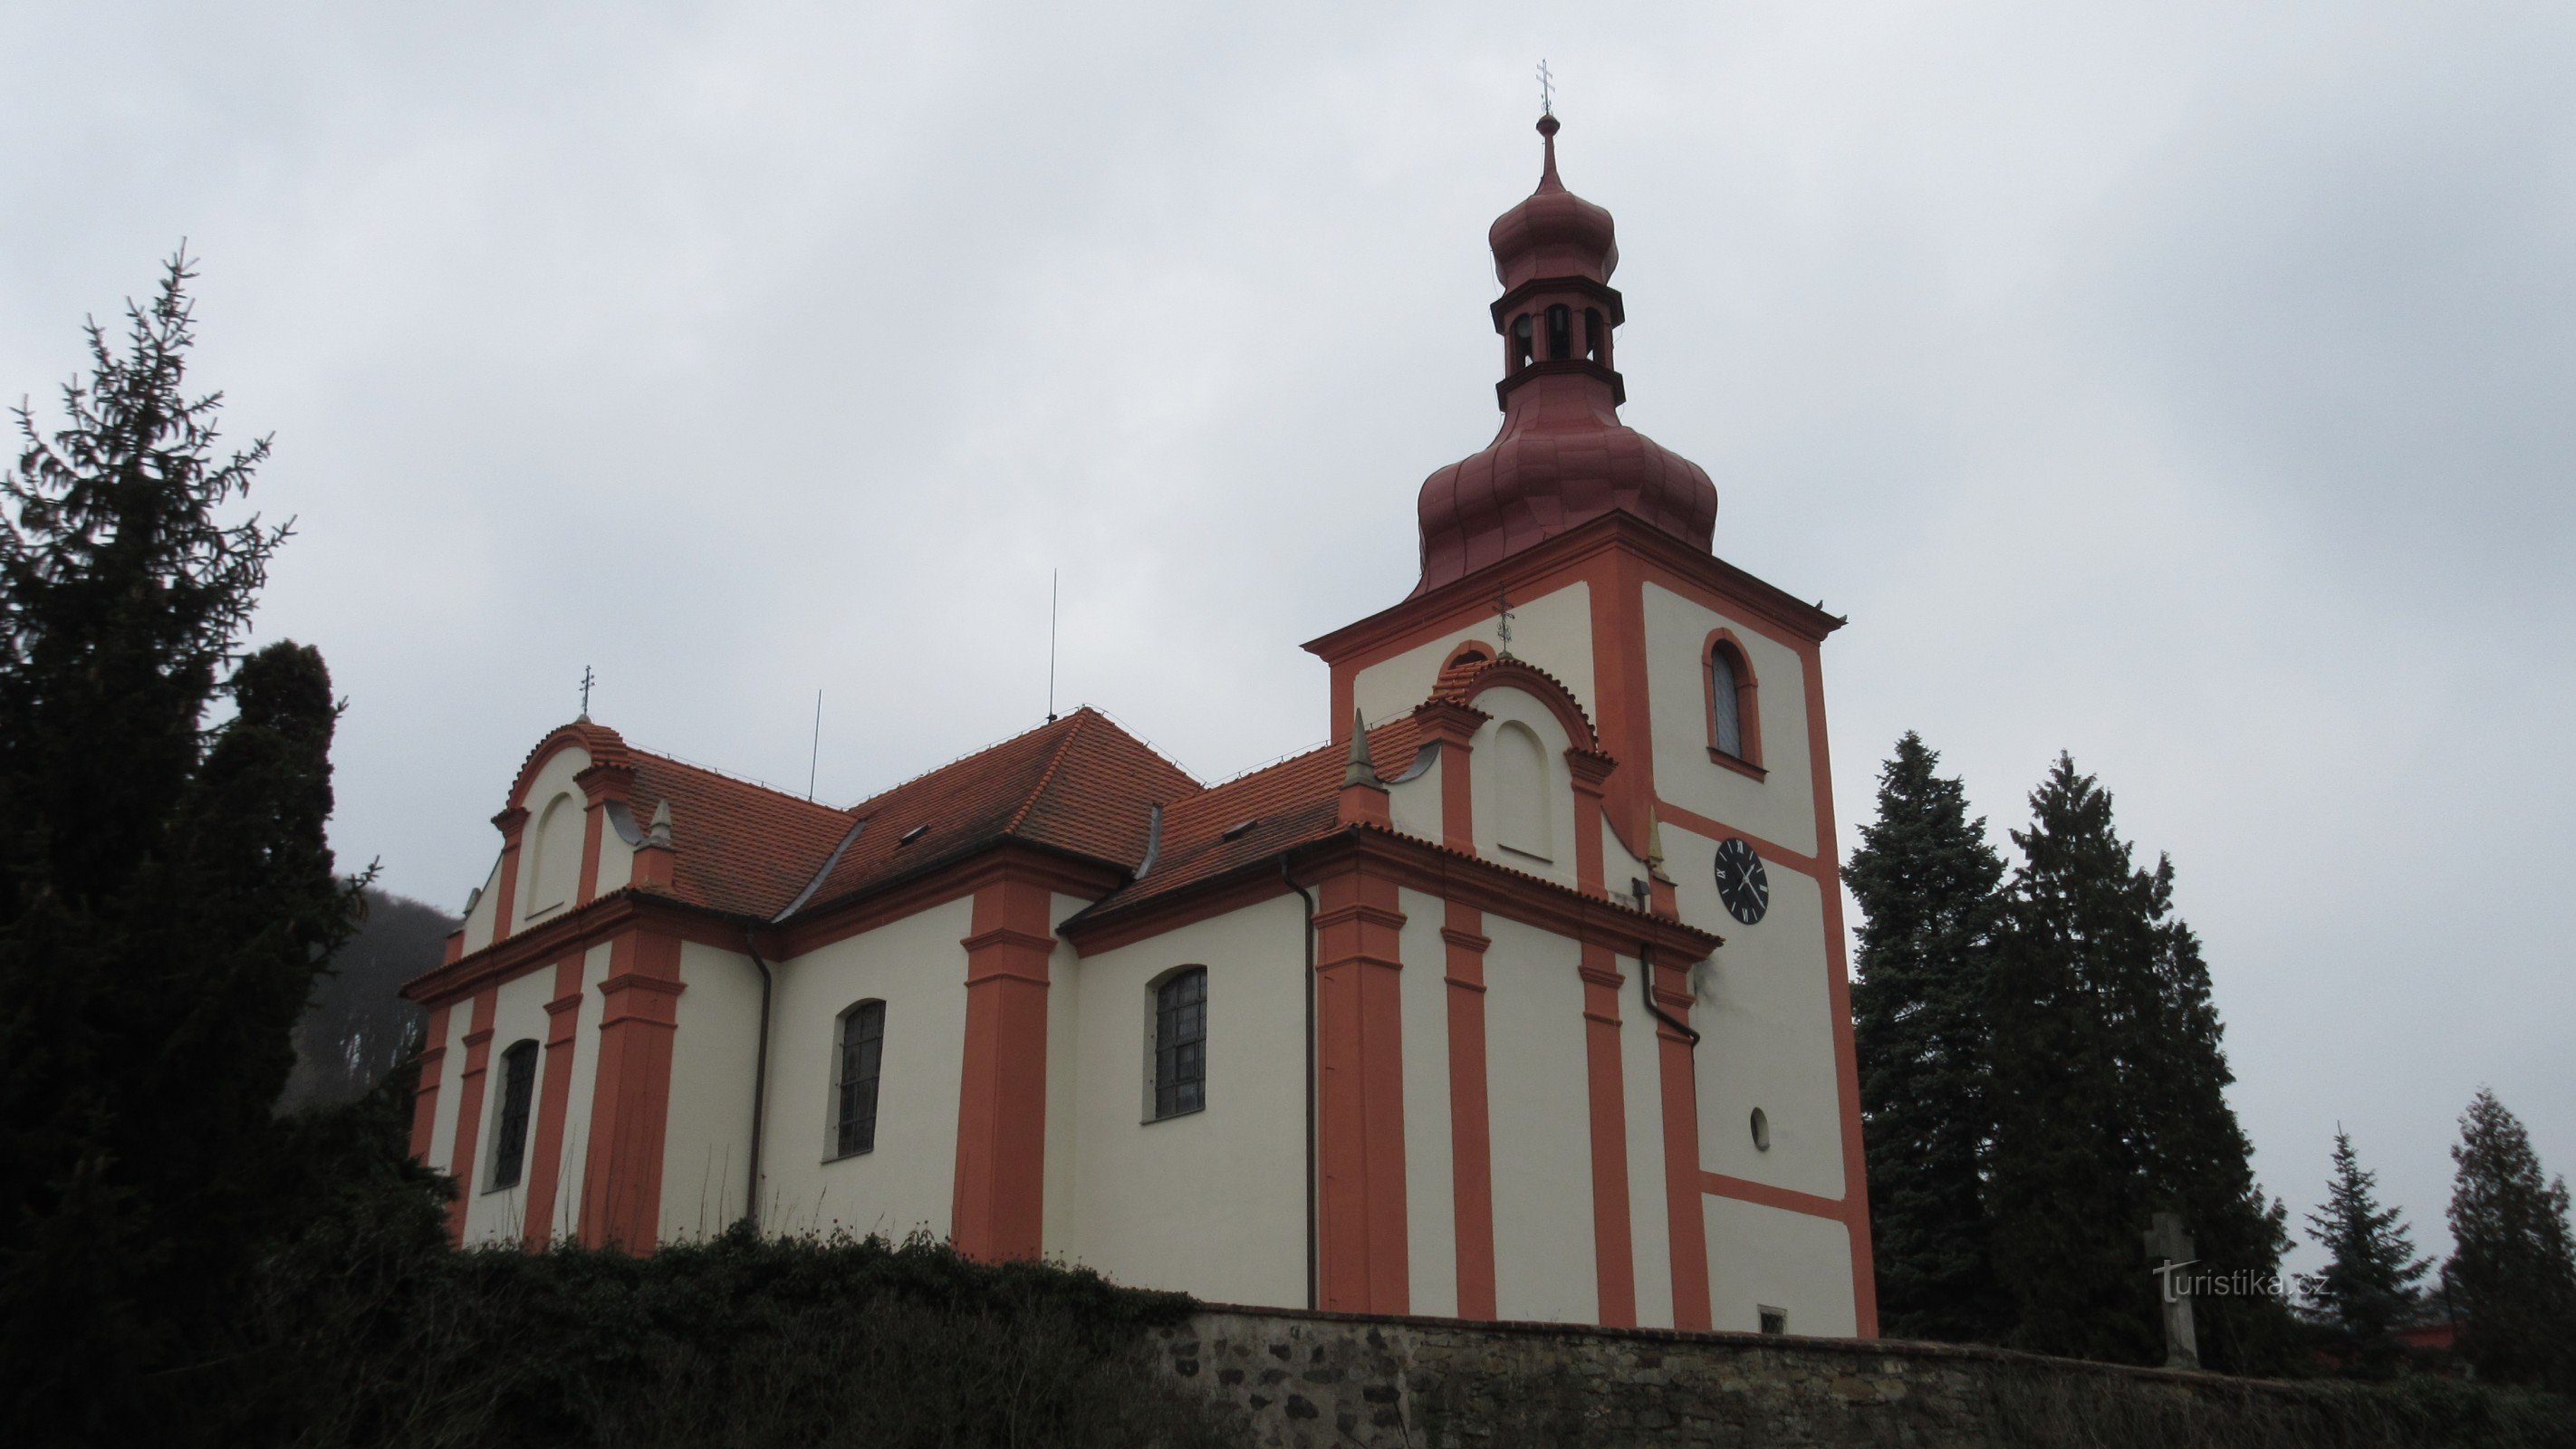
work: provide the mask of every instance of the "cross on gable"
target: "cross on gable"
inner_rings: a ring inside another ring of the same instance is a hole
[[[586,665],[580,683],[581,708],[580,712],[582,719],[587,719],[591,693],[595,682],[595,676],[590,666]]]
[[[1510,645],[1512,637],[1511,625],[1514,616],[1511,603],[1506,592],[1499,592],[1494,606],[1498,617],[1498,654],[1502,657],[1510,657]]]

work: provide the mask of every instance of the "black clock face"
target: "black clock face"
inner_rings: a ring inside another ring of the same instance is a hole
[[[1769,891],[1764,867],[1750,844],[1741,837],[1732,837],[1723,842],[1715,854],[1715,879],[1722,901],[1731,915],[1738,921],[1748,926],[1758,923],[1767,911]]]

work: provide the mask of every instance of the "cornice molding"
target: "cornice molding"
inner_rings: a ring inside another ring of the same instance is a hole
[[[1437,621],[1466,616],[1487,616],[1498,586],[1518,595],[1524,584],[1622,547],[1675,579],[1723,597],[1734,607],[1806,643],[1818,642],[1847,622],[1714,556],[1699,551],[1623,511],[1614,510],[1478,570],[1307,642],[1303,647],[1332,665],[1371,652]]]

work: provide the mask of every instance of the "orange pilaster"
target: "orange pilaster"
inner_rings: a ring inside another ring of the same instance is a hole
[[[547,1002],[548,1022],[535,1127],[534,1155],[527,1192],[523,1240],[529,1247],[543,1247],[555,1238],[554,1220],[560,1182],[562,1151],[572,1078],[576,1065],[575,1035],[581,1001],[582,955],[576,954],[557,964],[552,998]]]
[[[1620,1059],[1619,989],[1623,980],[1607,947],[1585,944],[1579,973],[1583,981],[1592,1157],[1592,1202],[1600,1323],[1608,1327],[1636,1325],[1635,1281],[1626,1142],[1623,1074]]]
[[[1401,915],[1395,882],[1355,866],[1318,882],[1317,945],[1318,1150],[1321,1308],[1337,1311],[1399,1313],[1410,1311],[1399,984]]]
[[[1451,1105],[1451,1135],[1458,1316],[1493,1320],[1497,1315],[1483,957],[1491,942],[1482,933],[1482,912],[1449,901],[1443,928]]]
[[[459,1083],[459,1105],[449,1170],[456,1181],[459,1195],[450,1203],[450,1238],[462,1243],[467,1208],[477,1189],[476,1158],[490,1044],[497,1001],[497,987],[487,987],[473,997],[469,1031],[462,1040],[467,1053]]]
[[[578,1221],[581,1242],[594,1246],[614,1245],[645,1253],[656,1246],[678,997],[682,991],[679,938],[638,927],[624,932],[613,941],[609,975],[599,988],[603,999],[598,1062]]]
[[[1605,785],[1615,765],[1610,757],[1595,751],[1576,748],[1566,751],[1574,801],[1575,852],[1577,887],[1589,894],[1605,894],[1603,831]]]
[[[1443,843],[1451,849],[1474,855],[1470,739],[1489,716],[1471,707],[1441,699],[1417,707],[1413,713],[1425,741],[1438,745],[1442,812]]]
[[[1656,1022],[1674,1325],[1679,1330],[1706,1330],[1712,1326],[1711,1305],[1700,1165],[1694,1054],[1691,1039],[1665,1022]],[[1656,966],[1646,968],[1654,1001],[1666,1015],[1685,1023],[1694,1000],[1687,988],[1687,970]]]
[[[523,832],[529,813],[524,807],[512,806],[492,818],[503,834],[504,845],[496,875],[493,928],[486,946],[499,943],[510,935],[515,921],[515,895]]]
[[[970,936],[965,937],[967,1005],[951,1227],[951,1239],[961,1253],[984,1260],[1033,1259],[1042,1255],[1049,959],[1055,944],[1049,916],[1051,893],[1042,881],[1006,878],[980,886],[973,898]]]

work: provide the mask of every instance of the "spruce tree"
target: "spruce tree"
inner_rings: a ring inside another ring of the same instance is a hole
[[[1990,1256],[1980,1163],[1991,1129],[1986,1099],[1986,999],[2003,863],[1986,838],[1984,819],[1969,820],[1960,780],[1938,775],[1939,756],[1909,730],[1881,771],[1876,818],[1864,831],[1844,875],[1862,911],[1853,1001],[1881,1328],[1893,1337],[1994,1341],[2009,1328],[2008,1308]]]
[[[354,886],[335,877],[323,830],[332,805],[328,749],[338,713],[320,655],[289,643],[238,653],[267,564],[286,530],[229,518],[268,444],[218,456],[217,396],[185,391],[192,322],[185,254],[170,261],[157,297],[130,312],[121,352],[90,325],[91,379],[64,388],[65,425],[47,436],[21,406],[22,456],[0,482],[0,1152],[0,1403],[7,1427],[41,1424],[101,1443],[133,1438],[146,1423],[166,1442],[223,1379],[228,1317],[264,1247],[292,1229],[292,1133],[271,1111],[291,1064],[289,1033],[326,958],[351,928]]]
[[[2576,1255],[2571,1255],[2569,1191],[2563,1178],[2547,1180],[2522,1123],[2483,1087],[2461,1118],[2462,1140],[2451,1149],[2457,1175],[2448,1214],[2456,1246],[2444,1273],[2464,1322],[2458,1349],[2481,1376],[2505,1383],[2537,1384],[2576,1394]]]
[[[2330,1255],[2325,1268],[2297,1280],[2312,1314],[2355,1374],[2382,1378],[2393,1370],[2402,1355],[2398,1334],[2413,1318],[2421,1302],[2420,1284],[2432,1266],[2429,1259],[2418,1257],[2400,1211],[2377,1204],[2374,1175],[2360,1167],[2348,1133],[2337,1127],[2333,1157],[2334,1171],[2327,1201],[2307,1217],[2308,1235]]]
[[[1998,1271],[2014,1299],[2014,1343],[2045,1351],[2127,1362],[2159,1362],[2163,1352],[2155,1280],[2142,1257],[2141,1236],[2159,1210],[2182,1214],[2205,1269],[2247,1287],[2273,1279],[2286,1239],[2283,1208],[2265,1200],[2250,1170],[2250,1146],[2223,1095],[2232,1080],[2197,938],[2172,911],[2172,864],[2141,871],[2114,826],[2111,797],[2063,755],[2032,797],[2032,826],[2011,836],[2025,857],[2006,892],[1990,998],[1994,1138],[1988,1187]],[[2204,1364],[2239,1371],[2274,1365],[2286,1342],[2286,1309],[2264,1293],[2202,1296],[2195,1305]]]

